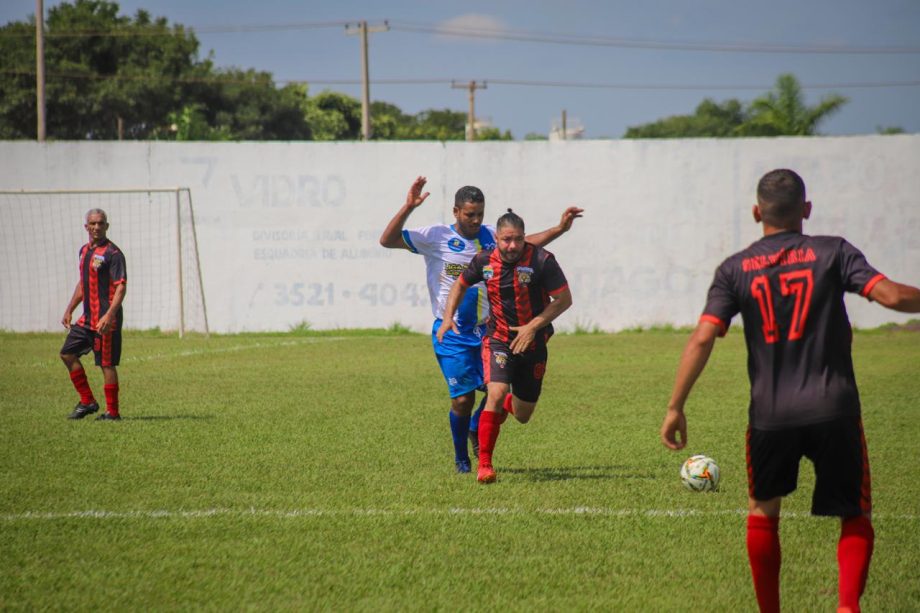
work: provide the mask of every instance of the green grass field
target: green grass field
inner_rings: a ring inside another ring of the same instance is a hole
[[[64,335],[0,333],[0,610],[458,610],[755,611],[744,543],[746,488],[743,447],[747,392],[743,336],[735,329],[717,348],[687,407],[691,440],[686,452],[669,452],[658,442],[658,430],[686,333],[669,331],[560,335],[553,339],[544,393],[531,424],[504,426],[495,457],[499,483],[480,487],[472,475],[454,475],[445,394],[427,336],[367,331],[175,339],[154,333],[127,333],[121,369],[122,423],[66,420],[76,396],[57,354]],[[872,466],[877,543],[864,607],[866,611],[918,611],[920,604],[920,333],[884,330],[856,333],[854,350]],[[809,517],[812,471],[804,464],[798,492],[787,499],[781,529],[783,550],[782,599],[789,611],[832,611],[836,605],[836,521]],[[683,460],[695,452],[714,456],[722,468],[721,492],[699,495],[682,489],[677,473]],[[99,369],[88,368],[97,396],[102,397]]]

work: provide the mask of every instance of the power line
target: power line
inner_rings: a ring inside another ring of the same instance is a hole
[[[832,44],[783,44],[707,41],[675,41],[625,38],[535,31],[455,26],[388,20],[392,30],[420,34],[431,34],[463,38],[473,38],[546,44],[627,48],[666,51],[720,52],[727,53],[882,55],[902,54],[920,54],[920,46],[905,45],[868,46]],[[149,31],[137,26],[130,28],[99,31],[81,30],[66,32],[48,31],[48,38],[170,36],[177,31],[187,31],[197,34],[223,34],[291,31],[328,28],[341,28],[354,21],[331,21],[327,22],[300,22],[277,24],[189,26],[176,24],[166,29],[150,25]],[[12,38],[35,36],[30,32],[4,32],[0,36]]]
[[[687,91],[714,90],[771,90],[776,84],[692,84],[618,83],[497,79],[490,78],[479,81],[493,85],[553,88],[581,88],[594,89]],[[253,80],[212,77],[172,77],[160,75],[106,75],[59,72],[48,72],[46,76],[63,79],[82,80],[147,81],[156,78],[182,83],[250,84]],[[827,89],[867,89],[920,87],[920,80],[908,81],[848,82],[801,84],[802,89],[820,90]],[[470,79],[424,78],[381,78],[371,80],[376,85],[451,85],[455,83],[469,83]],[[344,79],[320,78],[316,79],[271,79],[276,84],[349,85],[362,85],[363,79]],[[36,77],[35,71],[15,70],[0,70],[0,74],[17,76]]]
[[[448,36],[566,45],[634,48],[641,49],[713,52],[809,54],[920,54],[920,46],[872,46],[838,45],[782,45],[759,43],[669,41],[594,36],[590,35],[564,34],[502,29],[476,28],[457,26],[441,26],[408,22],[390,21],[393,30],[415,33],[437,34]]]

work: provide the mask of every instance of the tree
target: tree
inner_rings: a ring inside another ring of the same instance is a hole
[[[198,59],[199,42],[190,30],[140,9],[133,18],[119,15],[119,4],[106,0],[76,0],[51,7],[46,24],[46,72],[47,136],[57,139],[106,139],[249,140],[358,140],[361,128],[361,103],[345,94],[327,91],[309,98],[306,85],[298,84],[276,87],[270,72],[237,68],[215,69],[213,56]],[[0,77],[0,139],[33,139],[36,131],[35,18],[29,22],[12,22],[0,28],[0,56],[4,61]],[[448,110],[430,110],[409,116],[392,104],[377,101],[372,106],[374,139],[463,140],[466,114]],[[496,130],[483,135],[492,138],[510,138],[510,133]]]
[[[676,115],[648,124],[628,128],[624,138],[681,138],[704,137],[725,137],[736,136],[746,120],[746,114],[739,100],[731,99],[719,104],[707,97],[698,106],[693,115]]]
[[[624,138],[666,138],[815,135],[819,124],[830,115],[840,109],[848,100],[844,97],[833,93],[825,97],[816,106],[810,107],[805,104],[801,86],[792,74],[779,75],[775,89],[754,100],[746,107],[736,99],[730,99],[720,104],[708,99],[701,101],[693,115],[677,115],[644,125],[630,127],[625,134]]]
[[[314,140],[357,140],[361,133],[361,105],[357,100],[344,94],[330,91],[325,91],[307,100],[305,116],[307,122],[311,128]]]
[[[817,127],[826,118],[840,109],[849,99],[839,94],[827,94],[816,106],[810,107],[806,105],[801,87],[795,76],[790,73],[778,76],[774,90],[756,99],[751,103],[749,111],[750,117],[743,129],[745,135],[768,136],[791,135],[808,136],[818,134]]]
[[[76,0],[73,4],[63,3],[50,9],[46,25],[45,61],[47,69],[46,88],[48,135],[54,139],[116,138],[120,130],[127,138],[145,138],[166,123],[168,112],[178,109],[184,90],[174,84],[192,72],[197,62],[198,40],[181,26],[170,27],[164,18],[153,20],[146,11],[138,11],[134,18],[118,16],[118,4],[101,0]],[[15,74],[3,73],[0,77],[0,134],[7,138],[25,138],[34,136],[36,119],[34,17],[30,25],[13,22],[0,29],[1,52]]]

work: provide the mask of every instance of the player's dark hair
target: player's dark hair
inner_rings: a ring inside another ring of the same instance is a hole
[[[472,186],[463,186],[456,192],[454,206],[458,208],[468,202],[476,204],[484,204],[485,200],[484,194],[478,187]]]
[[[760,179],[757,189],[757,197],[763,221],[771,225],[781,227],[798,221],[801,217],[806,197],[806,191],[804,182],[798,174],[788,169],[778,169],[767,173]]]
[[[520,216],[513,212],[511,208],[508,208],[506,213],[501,216],[496,223],[496,230],[498,230],[505,226],[510,226],[523,232],[525,229],[524,221]]]

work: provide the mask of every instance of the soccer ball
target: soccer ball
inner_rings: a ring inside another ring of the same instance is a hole
[[[694,455],[685,461],[681,468],[680,473],[681,480],[686,488],[692,491],[702,492],[703,491],[714,491],[718,489],[720,475],[720,471],[719,467],[713,459],[704,455]]]

